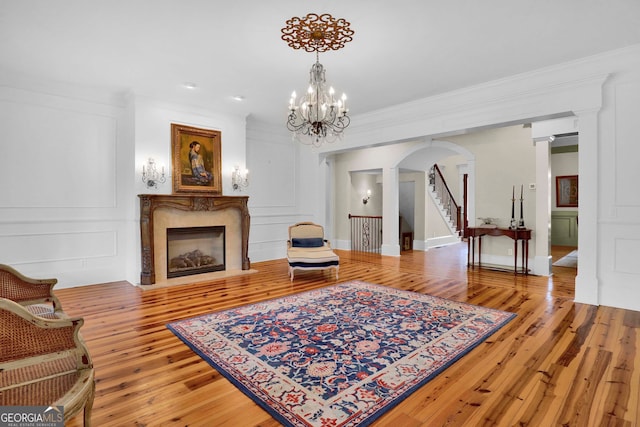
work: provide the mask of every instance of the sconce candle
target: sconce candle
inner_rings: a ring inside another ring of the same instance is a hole
[[[160,174],[157,170],[155,161],[153,158],[149,158],[147,164],[142,166],[142,180],[147,186],[147,188],[157,188],[159,183],[164,183],[166,180],[164,166],[161,167],[161,171]]]
[[[363,204],[367,204],[370,198],[372,193],[370,189],[368,189],[364,198],[363,196]]]
[[[249,184],[249,171],[245,168],[244,172],[240,172],[239,166],[237,164],[232,174],[232,187],[234,191],[241,191],[242,187],[247,188]]]

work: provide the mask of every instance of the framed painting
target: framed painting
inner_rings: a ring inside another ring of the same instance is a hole
[[[578,207],[578,175],[570,175],[566,176],[556,176],[556,203],[557,207]]]
[[[177,124],[171,124],[172,144],[173,193],[186,193],[201,192],[220,195],[222,191],[221,158],[221,131],[203,129]]]

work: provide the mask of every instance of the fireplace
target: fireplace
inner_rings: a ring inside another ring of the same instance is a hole
[[[242,270],[250,270],[250,261],[248,255],[248,242],[250,218],[247,206],[248,196],[229,196],[190,194],[156,195],[140,194],[141,267],[140,284],[145,285],[177,283],[184,280],[206,280],[223,275],[235,274]],[[196,276],[170,277],[169,266],[171,258],[197,250],[199,248],[179,249],[176,254],[169,255],[169,246],[168,230],[184,228],[217,227],[224,226],[223,255],[207,254],[218,259],[214,264],[219,266],[223,258],[223,270],[209,272]]]
[[[225,226],[167,228],[166,234],[167,238],[167,278],[171,278],[225,270]]]

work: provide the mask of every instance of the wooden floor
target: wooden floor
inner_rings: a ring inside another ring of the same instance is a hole
[[[498,332],[378,420],[374,425],[398,427],[427,426],[639,426],[640,354],[640,312],[573,303],[575,268],[554,267],[552,277],[516,276],[508,273],[466,268],[466,243],[424,251],[404,252],[400,258],[353,254],[341,250],[340,282],[357,279],[401,289],[434,295],[517,313],[517,317]],[[97,387],[92,420],[94,426],[278,426],[277,422],[187,347],[164,326],[171,321],[330,285],[336,280],[329,272],[298,272],[292,285],[287,276],[287,262],[283,259],[251,264],[258,273],[225,279],[205,284],[183,285],[145,291],[122,282],[57,290],[65,311],[85,318],[82,333],[92,354],[96,371]],[[554,261],[574,248],[553,248]],[[70,425],[81,425],[81,417],[76,417]]]

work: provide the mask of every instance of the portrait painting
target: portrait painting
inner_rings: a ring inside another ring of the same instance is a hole
[[[182,193],[204,192],[212,194],[222,194],[221,169],[221,132],[216,130],[204,129],[178,124],[171,124],[172,145],[173,181],[173,193]]]

